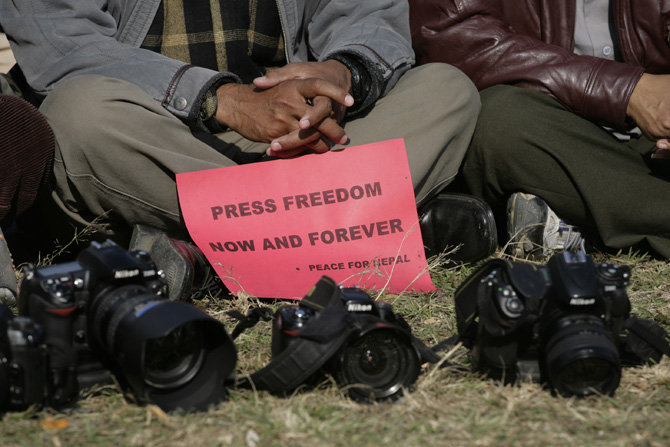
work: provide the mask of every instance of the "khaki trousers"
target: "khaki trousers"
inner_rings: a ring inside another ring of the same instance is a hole
[[[40,109],[53,127],[58,145],[55,158],[55,186],[53,198],[61,210],[78,223],[86,224],[100,215],[109,234],[137,223],[149,224],[177,237],[185,234],[177,197],[175,174],[258,161],[269,145],[250,141],[231,131],[219,134],[196,134],[135,85],[115,79],[88,75],[73,78],[63,83],[46,98]],[[388,94],[379,100],[369,114],[344,124],[351,146],[404,137],[418,205],[433,196],[454,178],[470,141],[480,106],[477,91],[467,77],[455,68],[445,64],[430,64],[409,70]]]

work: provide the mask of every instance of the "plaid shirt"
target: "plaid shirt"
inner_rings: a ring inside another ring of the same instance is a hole
[[[286,61],[284,42],[279,14],[275,0],[214,1],[180,0],[163,0],[141,47],[187,63],[223,72],[231,72],[237,75],[246,83],[250,83],[256,77],[264,75],[269,68],[285,65]],[[205,94],[202,103],[200,117],[205,125],[213,131],[223,131],[214,118],[217,104],[216,97],[216,85]]]
[[[275,0],[222,0],[214,1],[190,0],[186,6],[184,0],[163,0],[141,47],[187,63],[223,72],[231,72],[239,76],[244,83],[251,83],[254,78],[265,74],[268,69],[285,65],[287,61],[280,17]],[[378,98],[383,86],[381,81],[371,75],[364,62],[350,53],[335,53],[329,58],[341,61],[352,73],[352,92],[356,106],[347,110],[347,116],[357,115],[373,104],[365,99],[369,97]],[[216,90],[220,85],[214,85],[201,97],[200,120],[212,133],[227,130],[216,121],[217,98]]]

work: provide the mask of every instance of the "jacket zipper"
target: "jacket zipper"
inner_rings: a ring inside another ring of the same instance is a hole
[[[572,18],[573,20],[570,22],[573,24],[572,29],[571,35],[570,52],[574,54],[575,38],[576,18],[577,0],[573,0],[573,6],[574,14]]]
[[[283,38],[284,36],[284,49],[285,57],[287,64],[291,62],[290,60],[288,48],[290,43],[289,41],[284,18],[285,11],[282,7],[281,0],[275,0],[277,7]]]

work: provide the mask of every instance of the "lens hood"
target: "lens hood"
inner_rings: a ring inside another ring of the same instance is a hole
[[[115,361],[124,380],[139,400],[154,403],[167,412],[179,408],[186,410],[204,410],[212,404],[225,400],[227,396],[224,383],[235,367],[237,356],[235,347],[223,325],[198,308],[187,303],[157,299],[145,302],[123,315],[106,339],[113,342],[105,348]]]
[[[420,353],[416,348],[409,333],[400,327],[380,321],[375,321],[368,324],[342,347],[339,354],[338,364],[336,368],[338,381],[348,389],[349,394],[353,399],[362,401],[375,400],[398,399],[402,394],[402,390],[413,385],[418,377],[420,370]]]

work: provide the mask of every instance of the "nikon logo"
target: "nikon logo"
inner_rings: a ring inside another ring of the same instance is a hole
[[[372,310],[372,304],[349,303],[348,303],[347,306],[347,311],[352,312],[368,312]]]
[[[115,271],[114,276],[115,279],[120,279],[133,277],[139,275],[139,269],[134,269],[132,270],[123,270]]]
[[[586,299],[584,298],[572,298],[570,301],[570,305],[591,305],[595,303],[595,298]]]

